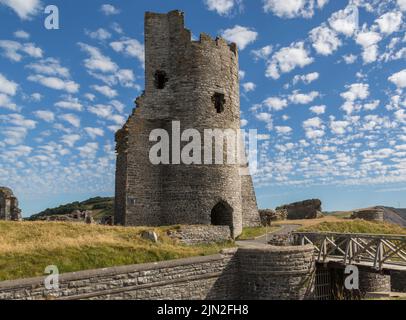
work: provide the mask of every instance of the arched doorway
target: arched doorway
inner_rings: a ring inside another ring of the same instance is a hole
[[[232,227],[233,215],[233,209],[228,203],[224,201],[221,201],[215,205],[211,211],[211,223],[212,225],[223,226],[228,226]]]

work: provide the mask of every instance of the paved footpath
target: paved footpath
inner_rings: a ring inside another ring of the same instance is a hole
[[[266,234],[255,239],[249,240],[244,240],[236,241],[237,246],[244,246],[248,247],[257,246],[255,247],[266,245],[270,236],[275,235],[285,235],[294,231],[301,227],[301,225],[287,224],[284,225],[282,224],[280,229],[277,230]]]

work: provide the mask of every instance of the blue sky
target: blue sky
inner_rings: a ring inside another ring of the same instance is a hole
[[[257,129],[262,139],[259,144],[259,172],[254,178],[259,207],[271,207],[308,198],[321,198],[325,210],[344,210],[380,204],[406,207],[406,71],[405,0],[378,1],[276,0],[168,0],[106,1],[92,0],[79,2],[75,1],[0,0],[0,184],[12,187],[19,198],[25,216],[55,205],[99,195],[113,196],[115,166],[114,133],[124,122],[133,108],[133,101],[144,88],[143,52],[143,19],[145,11],[166,12],[177,8],[185,12],[187,26],[196,38],[202,32],[236,42],[240,50],[242,126],[246,129]],[[44,8],[51,3],[59,8],[60,30],[46,30]],[[354,9],[360,14],[358,24],[353,17]]]

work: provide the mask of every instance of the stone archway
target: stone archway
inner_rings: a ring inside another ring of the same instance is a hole
[[[215,205],[211,211],[211,225],[222,226],[228,226],[232,229],[233,223],[233,209],[227,202],[222,200]]]

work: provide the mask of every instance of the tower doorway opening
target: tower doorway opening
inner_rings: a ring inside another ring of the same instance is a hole
[[[215,205],[211,211],[211,223],[212,225],[221,226],[232,226],[233,216],[233,209],[228,203],[224,201],[221,201]]]

